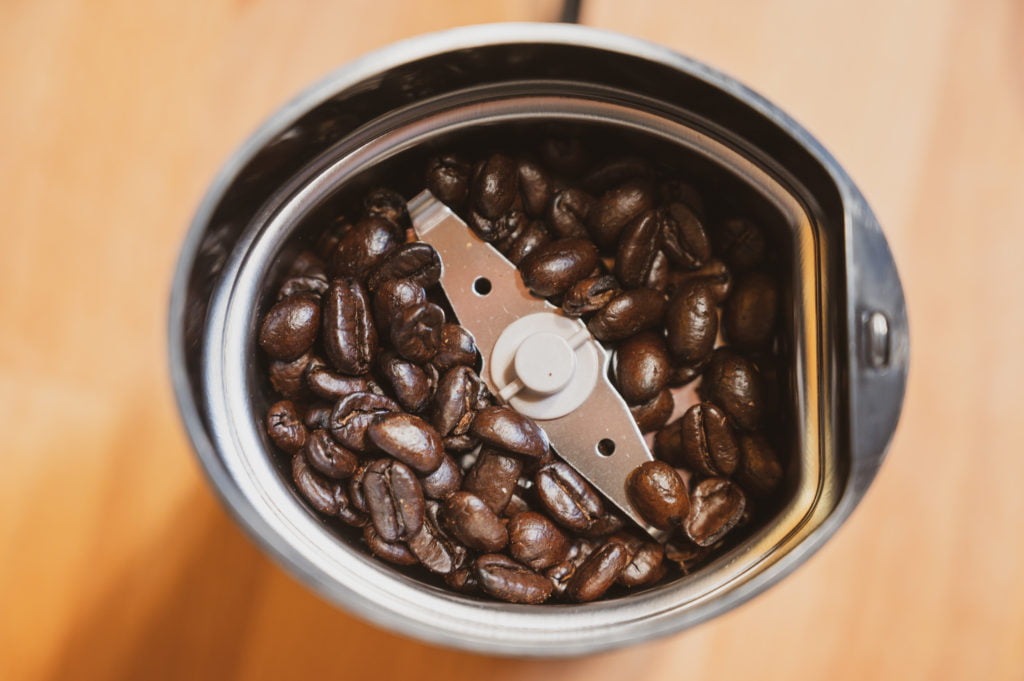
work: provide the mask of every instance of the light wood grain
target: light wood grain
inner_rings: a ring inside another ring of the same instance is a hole
[[[718,66],[765,93],[818,135],[862,186],[887,231],[904,279],[912,325],[912,370],[903,422],[880,478],[848,525],[798,573],[747,605],[693,631],[650,644],[581,660],[545,662],[499,660],[436,649],[380,631],[318,600],[255,549],[220,507],[198,471],[177,418],[165,365],[165,309],[173,264],[191,212],[218,165],[261,120],[297,90],[346,60],[396,39],[456,24],[553,17],[557,3],[536,0],[407,2],[161,1],[8,0],[0,5],[0,413],[4,414],[0,484],[0,679],[323,678],[652,679],[1020,679],[1024,673],[1024,420],[1024,304],[1024,4],[1007,0],[706,2],[585,0],[583,22],[656,40]]]

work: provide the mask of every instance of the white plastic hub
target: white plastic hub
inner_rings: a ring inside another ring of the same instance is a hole
[[[576,365],[575,353],[565,338],[550,332],[538,332],[523,340],[516,352],[514,363],[516,375],[526,388],[541,394],[550,395],[563,389],[573,377]]]

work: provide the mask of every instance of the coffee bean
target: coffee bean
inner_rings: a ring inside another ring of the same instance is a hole
[[[625,227],[619,242],[615,262],[615,274],[626,288],[635,288],[645,285],[653,267],[655,259],[660,250],[662,241],[662,223],[656,211],[648,210],[638,216]]]
[[[580,566],[599,545],[595,540],[580,537],[572,541],[567,557],[561,561],[544,570],[543,574],[552,582],[554,593],[560,596],[564,595],[566,589]]]
[[[316,339],[320,323],[320,307],[315,297],[297,293],[274,304],[265,317],[260,328],[259,338],[260,347],[271,357],[278,360],[291,361],[300,357],[310,349]]]
[[[668,259],[663,250],[658,250],[654,256],[650,270],[643,282],[639,285],[656,290],[664,294],[668,292],[672,270]]]
[[[515,220],[509,220],[500,218],[491,220],[472,210],[468,215],[467,220],[467,224],[473,231],[478,236],[489,243],[496,243],[509,238],[517,224]]]
[[[713,259],[708,261],[699,269],[689,272],[676,271],[671,275],[667,293],[672,296],[677,290],[688,282],[698,280],[710,287],[712,295],[716,303],[721,303],[726,300],[731,291],[732,283],[732,276],[727,266],[721,260]]]
[[[378,368],[383,381],[407,412],[418,413],[427,408],[433,396],[437,381],[437,370],[429,365],[422,367],[401,357],[390,351],[385,351],[378,356]]]
[[[446,451],[457,453],[465,452],[469,452],[475,449],[480,443],[478,439],[470,433],[459,435],[452,435],[444,437],[442,439]]]
[[[570,543],[567,536],[547,518],[539,513],[527,511],[517,514],[510,519],[508,526],[510,542],[510,552],[513,558],[536,571],[540,571],[565,559],[569,553]]]
[[[329,269],[334,276],[363,278],[382,262],[390,252],[401,244],[404,238],[402,231],[389,221],[378,217],[367,217],[362,219],[340,237],[330,260]]]
[[[316,511],[325,515],[333,516],[338,514],[339,506],[338,494],[340,487],[338,482],[318,474],[309,466],[304,456],[300,453],[295,453],[292,459],[292,479],[300,493]]]
[[[427,502],[427,510],[423,524],[420,529],[407,543],[408,547],[424,567],[437,574],[446,575],[463,565],[467,557],[467,550],[444,532],[438,520],[437,502]]]
[[[689,468],[703,475],[712,476],[729,476],[735,471],[740,457],[739,445],[729,425],[724,412],[710,402],[701,402],[690,407],[681,418],[681,436],[679,454],[679,460]]]
[[[541,217],[549,202],[552,194],[551,180],[546,170],[540,164],[533,160],[521,157],[517,163],[517,170],[519,186],[525,210],[533,217]]]
[[[639,514],[649,523],[658,529],[669,530],[682,524],[687,515],[690,506],[686,488],[682,481],[670,465],[662,461],[646,461],[631,472],[627,480],[627,491],[630,501]]]
[[[551,296],[565,292],[571,286],[591,273],[598,264],[598,252],[589,240],[578,238],[567,238],[551,242],[539,247],[523,260],[520,267],[524,283],[537,296]]]
[[[369,372],[378,347],[378,337],[371,315],[369,298],[364,286],[354,278],[332,279],[324,304],[323,321],[323,341],[326,354],[333,367],[342,373],[352,375],[361,375]]]
[[[286,280],[296,277],[316,277],[323,278],[326,282],[326,267],[324,261],[316,252],[309,250],[303,250],[298,253],[289,265],[286,275]]]
[[[507,259],[518,266],[532,253],[539,248],[551,242],[551,237],[542,222],[534,220],[527,223],[521,228],[511,234],[508,239],[508,245],[503,251]]]
[[[492,155],[477,167],[471,184],[471,196],[474,207],[481,216],[489,220],[496,220],[511,208],[518,192],[518,180],[516,164],[510,157],[498,153]]]
[[[457,592],[467,594],[477,594],[480,590],[480,586],[475,571],[475,567],[471,565],[455,569],[450,573],[444,577],[445,584]]]
[[[311,434],[305,448],[305,455],[311,466],[323,475],[337,479],[349,478],[355,471],[358,465],[358,459],[354,453],[336,443],[328,431],[319,428]]]
[[[690,512],[685,521],[684,528],[688,537],[699,546],[710,546],[718,541],[738,523],[742,516],[746,502],[745,496],[739,487],[724,478],[707,478],[696,485],[692,491]]]
[[[456,366],[442,376],[435,394],[431,422],[442,437],[466,434],[474,420],[477,401],[483,386],[480,378],[471,368],[464,366]]]
[[[661,213],[660,217],[664,249],[670,260],[676,265],[686,270],[696,270],[703,266],[712,256],[711,245],[703,225],[692,209],[684,203],[676,202],[668,205]]]
[[[422,525],[424,517],[424,499],[420,485],[412,471],[404,464],[393,459],[383,458],[375,461],[366,468],[362,482],[362,491],[372,524],[385,542],[395,542],[399,540],[408,540],[417,533]]]
[[[402,232],[411,227],[411,223],[405,198],[396,191],[386,188],[377,188],[364,197],[364,216],[371,218],[382,218],[393,225]]]
[[[390,336],[391,343],[400,355],[416,363],[427,363],[436,353],[440,346],[442,329],[445,319],[444,311],[435,304],[427,302],[411,307],[404,308],[393,321]]]
[[[604,513],[604,505],[600,497],[587,481],[565,462],[555,461],[543,467],[536,473],[535,483],[539,499],[552,518],[564,527],[577,532],[585,532],[601,519]]]
[[[667,348],[661,334],[653,332],[642,332],[623,341],[616,350],[614,372],[615,382],[623,398],[629,404],[643,403],[656,397],[666,387],[670,366],[670,362]]]
[[[561,238],[582,238],[588,235],[586,224],[590,212],[595,202],[593,197],[580,189],[568,188],[552,196],[547,211],[547,223],[554,234]]]
[[[443,373],[455,366],[461,365],[471,367],[476,365],[478,357],[478,351],[473,336],[462,326],[452,323],[446,323],[442,325],[440,346],[431,361],[438,371]]]
[[[503,451],[531,458],[541,458],[547,454],[549,446],[547,435],[532,419],[507,406],[493,406],[484,408],[477,413],[472,424],[472,432],[485,444]]]
[[[662,181],[658,187],[659,196],[663,202],[668,204],[680,202],[684,204],[694,212],[697,217],[703,221],[705,213],[703,200],[699,191],[691,184],[677,178],[671,178]]]
[[[550,580],[509,558],[503,555],[494,553],[481,556],[475,561],[475,573],[481,587],[486,593],[500,600],[514,603],[541,604],[551,595],[553,585]]]
[[[619,237],[626,225],[653,207],[655,198],[652,186],[647,181],[634,179],[604,193],[596,202],[589,214],[588,219],[589,232],[599,247],[605,250],[612,248],[618,241]]]
[[[684,537],[665,545],[665,559],[679,566],[684,575],[689,574],[705,561],[712,552],[714,548],[697,546]]]
[[[463,479],[462,470],[450,455],[445,454],[442,458],[441,462],[437,469],[420,479],[422,489],[425,496],[432,499],[442,500],[459,489],[462,485]]]
[[[673,296],[669,302],[665,316],[665,324],[668,349],[679,362],[691,364],[698,363],[709,355],[713,349],[718,329],[718,312],[709,287],[699,282],[691,282],[682,286]]]
[[[268,370],[268,377],[274,389],[284,397],[291,400],[300,400],[307,396],[307,387],[305,379],[307,369],[316,358],[311,352],[307,352],[295,360],[289,361],[276,360],[270,363]]]
[[[315,366],[310,366],[306,374],[306,383],[313,394],[323,399],[336,400],[355,392],[363,392],[369,390],[369,382],[365,376],[346,376],[330,370],[326,365],[319,364]]]
[[[764,436],[757,434],[741,434],[739,438],[740,448],[742,452],[742,461],[737,472],[737,481],[747,493],[758,498],[764,498],[773,494],[779,487],[782,481],[784,473],[776,453]]]
[[[572,600],[579,602],[588,602],[600,598],[616,581],[630,561],[630,554],[625,545],[618,541],[609,541],[594,551],[578,568],[566,588],[566,595]]]
[[[613,341],[622,340],[644,330],[652,328],[660,324],[665,312],[665,300],[662,294],[652,289],[644,288],[637,288],[620,293],[590,319],[587,326],[596,339],[604,341]]]
[[[634,156],[621,156],[608,159],[586,174],[580,183],[590,192],[600,193],[631,180],[649,180],[653,178],[654,172],[650,165],[642,159]]]
[[[282,400],[272,405],[268,410],[266,418],[266,431],[272,442],[280,449],[291,454],[300,450],[307,442],[308,432],[293,402],[289,400]]]
[[[353,508],[358,511],[365,514],[368,513],[368,508],[363,491],[363,481],[369,464],[360,464],[348,482],[347,488],[349,499]]]
[[[734,287],[733,292],[723,311],[723,331],[729,343],[739,348],[752,349],[768,345],[772,338],[776,321],[779,301],[778,290],[774,277],[764,272],[756,271],[740,277]]]
[[[690,383],[702,375],[710,361],[710,356],[695,363],[680,363],[674,361],[669,370],[668,385],[674,388],[682,387]]]
[[[346,485],[338,483],[334,489],[335,495],[335,499],[338,505],[338,509],[335,516],[348,526],[358,528],[362,528],[370,523],[368,515],[364,512],[357,509],[351,501]]]
[[[441,266],[440,258],[433,246],[423,242],[411,242],[395,248],[387,257],[368,277],[367,284],[370,291],[376,291],[384,282],[397,279],[406,279],[428,289],[439,281]]]
[[[515,457],[503,454],[498,450],[483,446],[475,463],[466,475],[461,488],[478,496],[496,514],[501,514],[509,502],[514,492],[523,467],[522,461]]]
[[[653,442],[653,451],[657,459],[662,460],[673,465],[681,465],[682,457],[683,419],[679,418],[665,426],[656,433]]]
[[[470,175],[472,171],[472,165],[463,157],[457,154],[450,153],[435,157],[429,161],[426,177],[426,186],[438,199],[452,207],[457,208],[463,205],[469,193]]]
[[[762,391],[756,369],[749,360],[727,349],[720,349],[715,351],[705,373],[700,389],[702,396],[722,408],[730,419],[734,426],[742,430],[754,430],[761,423],[763,408]]]
[[[400,406],[389,398],[369,392],[361,392],[349,395],[341,399],[335,406],[330,419],[330,430],[336,441],[348,448],[360,452],[369,452],[372,448],[372,444],[367,437],[367,429],[379,416],[389,412],[400,412]]]
[[[444,453],[440,436],[434,428],[418,416],[399,412],[381,414],[367,427],[366,436],[379,450],[393,457],[421,474],[429,474],[439,467]]]
[[[632,538],[630,542],[624,542],[630,550],[631,560],[620,573],[617,579],[617,583],[628,588],[636,588],[651,585],[661,580],[667,572],[664,559],[665,551],[662,545],[654,542]]]
[[[309,406],[303,416],[303,422],[309,430],[324,429],[329,429],[329,424],[330,416],[333,410],[333,405],[321,403]]]
[[[455,538],[470,548],[487,553],[499,551],[508,544],[508,533],[502,520],[478,497],[470,492],[460,491],[449,496],[443,503],[445,527]]]
[[[621,292],[621,287],[614,277],[609,275],[602,275],[584,278],[571,287],[565,294],[562,305],[563,310],[569,317],[578,317],[598,311],[604,307]]]
[[[416,565],[419,561],[406,544],[399,542],[389,542],[384,540],[373,524],[367,524],[363,529],[363,537],[371,552],[375,556],[394,564],[402,566]]]
[[[621,531],[625,526],[626,521],[624,516],[614,511],[607,511],[587,530],[582,533],[584,537],[599,538]]]
[[[554,172],[569,176],[577,175],[582,171],[587,161],[587,153],[585,145],[578,137],[553,137],[545,139],[541,144],[540,152],[544,161]]]
[[[764,234],[760,228],[749,220],[742,218],[735,218],[724,221],[716,235],[717,247],[722,259],[737,271],[753,268],[764,260],[767,246]]]
[[[390,337],[392,322],[404,309],[417,306],[428,301],[425,289],[411,280],[403,279],[385,281],[379,286],[373,297],[373,310],[375,323],[380,337],[386,339]]]
[[[291,276],[284,281],[278,291],[277,300],[281,301],[295,295],[303,295],[318,300],[326,291],[328,287],[328,279],[325,273],[320,271],[310,274]]]
[[[663,427],[670,417],[675,405],[671,390],[667,388],[661,391],[650,400],[640,404],[630,406],[631,415],[642,433],[647,433],[655,431]]]

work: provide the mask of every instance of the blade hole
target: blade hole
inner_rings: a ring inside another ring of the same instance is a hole
[[[597,444],[596,449],[598,454],[604,457],[609,457],[615,452],[615,442],[607,438],[603,438]]]
[[[473,289],[476,294],[482,296],[488,295],[492,289],[491,281],[485,277],[477,277],[473,283]]]

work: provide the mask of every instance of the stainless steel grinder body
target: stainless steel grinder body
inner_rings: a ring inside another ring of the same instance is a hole
[[[884,236],[862,196],[833,158],[795,122],[755,93],[706,66],[649,43],[574,25],[508,24],[457,29],[397,43],[342,68],[280,110],[226,163],[197,211],[178,264],[170,308],[171,369],[180,409],[203,467],[228,508],[265,549],[322,595],[381,625],[439,644],[494,653],[546,656],[580,654],[648,639],[687,627],[738,605],[791,572],[836,531],[865,493],[882,460],[900,413],[908,363],[907,321],[901,286]],[[785,309],[796,481],[783,509],[763,528],[695,574],[648,591],[605,602],[576,605],[521,606],[483,602],[437,589],[405,576],[339,541],[303,507],[271,460],[260,428],[255,317],[302,223],[338,190],[402,154],[470,131],[511,124],[607,126],[676,149],[729,175],[784,226],[791,277]]]

